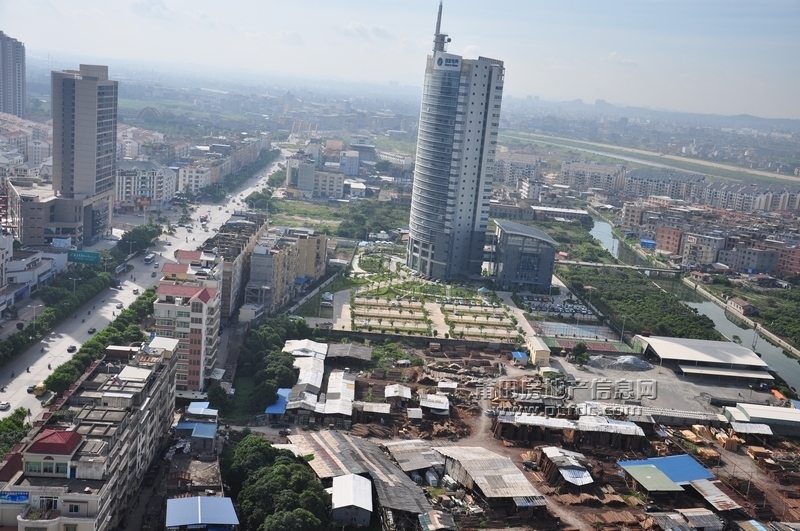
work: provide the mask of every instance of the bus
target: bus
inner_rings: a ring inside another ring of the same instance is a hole
[[[155,255],[154,253],[150,253],[145,256],[144,261],[145,264],[149,264],[153,263],[155,259]]]

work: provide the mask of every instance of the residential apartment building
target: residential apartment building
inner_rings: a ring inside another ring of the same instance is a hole
[[[265,314],[270,315],[275,313],[284,305],[297,296],[300,291],[322,277],[324,275],[327,262],[327,237],[322,234],[316,234],[313,229],[299,228],[276,228],[262,235],[254,249],[251,260],[250,277],[245,290],[245,302],[262,307]]]
[[[535,180],[539,175],[541,160],[538,156],[515,153],[503,153],[498,155],[495,163],[494,176],[495,181],[501,182],[510,187],[518,187],[518,183],[522,181]]]
[[[357,177],[359,174],[359,151],[353,150],[348,150],[341,153],[339,158],[340,170],[343,175],[349,177]]]
[[[116,172],[116,188],[115,209],[119,211],[141,211],[158,209],[174,197],[176,190],[176,173],[172,170],[153,161],[128,160],[118,161]]]
[[[710,265],[717,262],[719,251],[725,248],[725,238],[717,235],[712,236],[695,233],[683,233],[681,244],[682,254],[682,264],[687,267],[701,267]]]
[[[310,199],[313,197],[315,185],[315,162],[311,157],[300,151],[288,158],[286,162],[286,190],[289,195],[296,198]]]
[[[800,246],[793,244],[775,240],[767,239],[766,240],[754,243],[757,248],[775,250],[778,252],[777,264],[774,273],[779,276],[792,276],[800,274]]]
[[[245,217],[235,218],[223,225],[215,235],[203,243],[203,251],[219,255],[222,259],[221,288],[221,318],[224,324],[233,316],[242,304],[244,297],[245,288],[251,273],[251,257],[259,239],[268,227],[267,216],[263,214],[248,213]]]
[[[663,226],[656,227],[655,235],[656,249],[662,251],[675,255],[680,254],[681,250],[681,244],[683,232],[682,230]]]
[[[705,186],[704,182],[705,177],[701,175],[646,168],[628,171],[625,177],[623,192],[626,196],[634,198],[646,198],[652,195],[657,196],[667,196],[674,199],[691,200],[698,195],[700,189]]]
[[[52,145],[50,141],[46,140],[32,140],[28,143],[27,154],[29,163],[38,166],[45,162],[45,160],[52,156]]]
[[[338,173],[316,171],[314,177],[314,184],[313,197],[323,199],[341,199],[344,194],[344,174]]]
[[[527,179],[521,179],[517,181],[517,188],[520,193],[520,197],[523,199],[539,201],[540,196],[550,188],[542,181],[532,178]]]
[[[212,167],[197,165],[187,165],[179,168],[178,173],[178,191],[185,193],[189,193],[196,194],[206,187],[212,184]]]
[[[0,112],[10,114],[25,119],[27,101],[26,96],[26,53],[24,44],[0,31]]]
[[[64,415],[55,415],[51,409],[34,423],[35,429],[7,456],[0,469],[4,483],[0,491],[0,525],[19,530],[41,529],[49,531],[106,531],[117,527],[126,515],[126,508],[134,502],[146,471],[164,449],[173,419],[175,399],[176,340],[157,338],[144,348],[108,346],[104,359],[95,361],[59,404]]]
[[[621,221],[621,225],[624,230],[631,230],[638,227],[642,224],[644,214],[648,211],[648,207],[644,205],[635,203],[625,203],[623,207]]]
[[[215,367],[221,319],[221,258],[209,253],[186,251],[176,251],[177,264],[163,264],[162,269],[162,278],[157,288],[157,299],[154,304],[155,331],[157,335],[179,340],[177,351],[176,384],[178,391],[203,391]]]
[[[726,249],[719,250],[717,261],[727,266],[737,272],[752,274],[759,273],[774,274],[778,266],[779,251],[775,250],[761,249],[749,247],[736,247],[730,250]]]
[[[596,188],[604,190],[608,192],[622,190],[625,183],[625,167],[622,165],[604,165],[593,163],[575,161],[577,162],[566,162],[562,163],[562,167],[559,177],[559,184],[569,185],[572,189],[580,191],[586,191],[592,188]]]
[[[481,274],[495,162],[495,155],[501,108],[505,69],[502,61],[483,57],[473,60],[446,53],[447,35],[441,32],[441,4],[434,39],[433,54],[428,56],[420,111],[419,128],[410,215],[407,266],[420,273],[438,279]]]

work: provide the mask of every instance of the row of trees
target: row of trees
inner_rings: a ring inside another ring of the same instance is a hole
[[[315,333],[303,319],[291,321],[285,314],[265,320],[258,328],[250,331],[240,351],[237,376],[253,375],[254,386],[246,402],[248,406],[246,413],[261,414],[268,405],[276,402],[278,388],[291,388],[296,382],[296,376],[293,370],[293,356],[281,352],[286,340],[310,338]],[[221,386],[214,386],[209,391],[208,397],[212,407],[218,409],[224,414],[232,410],[233,404]]]
[[[220,182],[211,185],[202,189],[201,194],[209,196],[213,202],[217,203],[223,201],[228,193],[235,191],[248,180],[252,178],[265,167],[274,161],[280,154],[280,150],[276,149],[274,150],[262,150],[258,159],[252,163],[245,166],[237,172],[227,176]]]
[[[315,531],[329,528],[328,496],[308,464],[288,451],[275,449],[267,440],[253,435],[248,435],[237,446],[231,460],[225,459],[222,464],[223,481],[229,486],[228,492],[237,503],[240,522],[245,531]]]
[[[648,331],[654,335],[695,339],[718,340],[722,338],[715,328],[712,320],[683,304],[675,297],[653,285],[649,278],[638,271],[621,269],[582,267],[561,268],[559,274],[572,291],[578,294],[586,301],[591,297],[592,304],[604,315],[617,323],[622,323],[625,318],[625,330],[633,334]]]
[[[146,316],[153,313],[153,304],[156,298],[155,288],[150,288],[141,295],[126,309],[122,310],[110,325],[93,336],[90,340],[83,344],[70,360],[56,368],[45,381],[47,389],[59,395],[69,388],[73,383],[77,381],[91,363],[101,358],[104,354],[106,347],[113,344],[127,344],[144,340],[144,335],[139,324]]]

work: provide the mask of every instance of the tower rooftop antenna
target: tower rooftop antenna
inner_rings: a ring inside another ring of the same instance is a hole
[[[446,44],[450,41],[449,37],[445,34],[441,33],[441,22],[443,5],[441,0],[440,1],[434,38],[434,42],[433,51],[435,52],[439,51],[442,52],[446,51]]]

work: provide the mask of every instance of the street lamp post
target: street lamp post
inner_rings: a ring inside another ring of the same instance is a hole
[[[82,278],[71,278],[69,279],[73,281],[73,295],[75,294],[76,288],[76,282],[82,280]]]
[[[33,305],[33,330],[35,336],[35,332],[36,312],[36,308],[44,306],[43,304],[38,304],[40,305]]]

